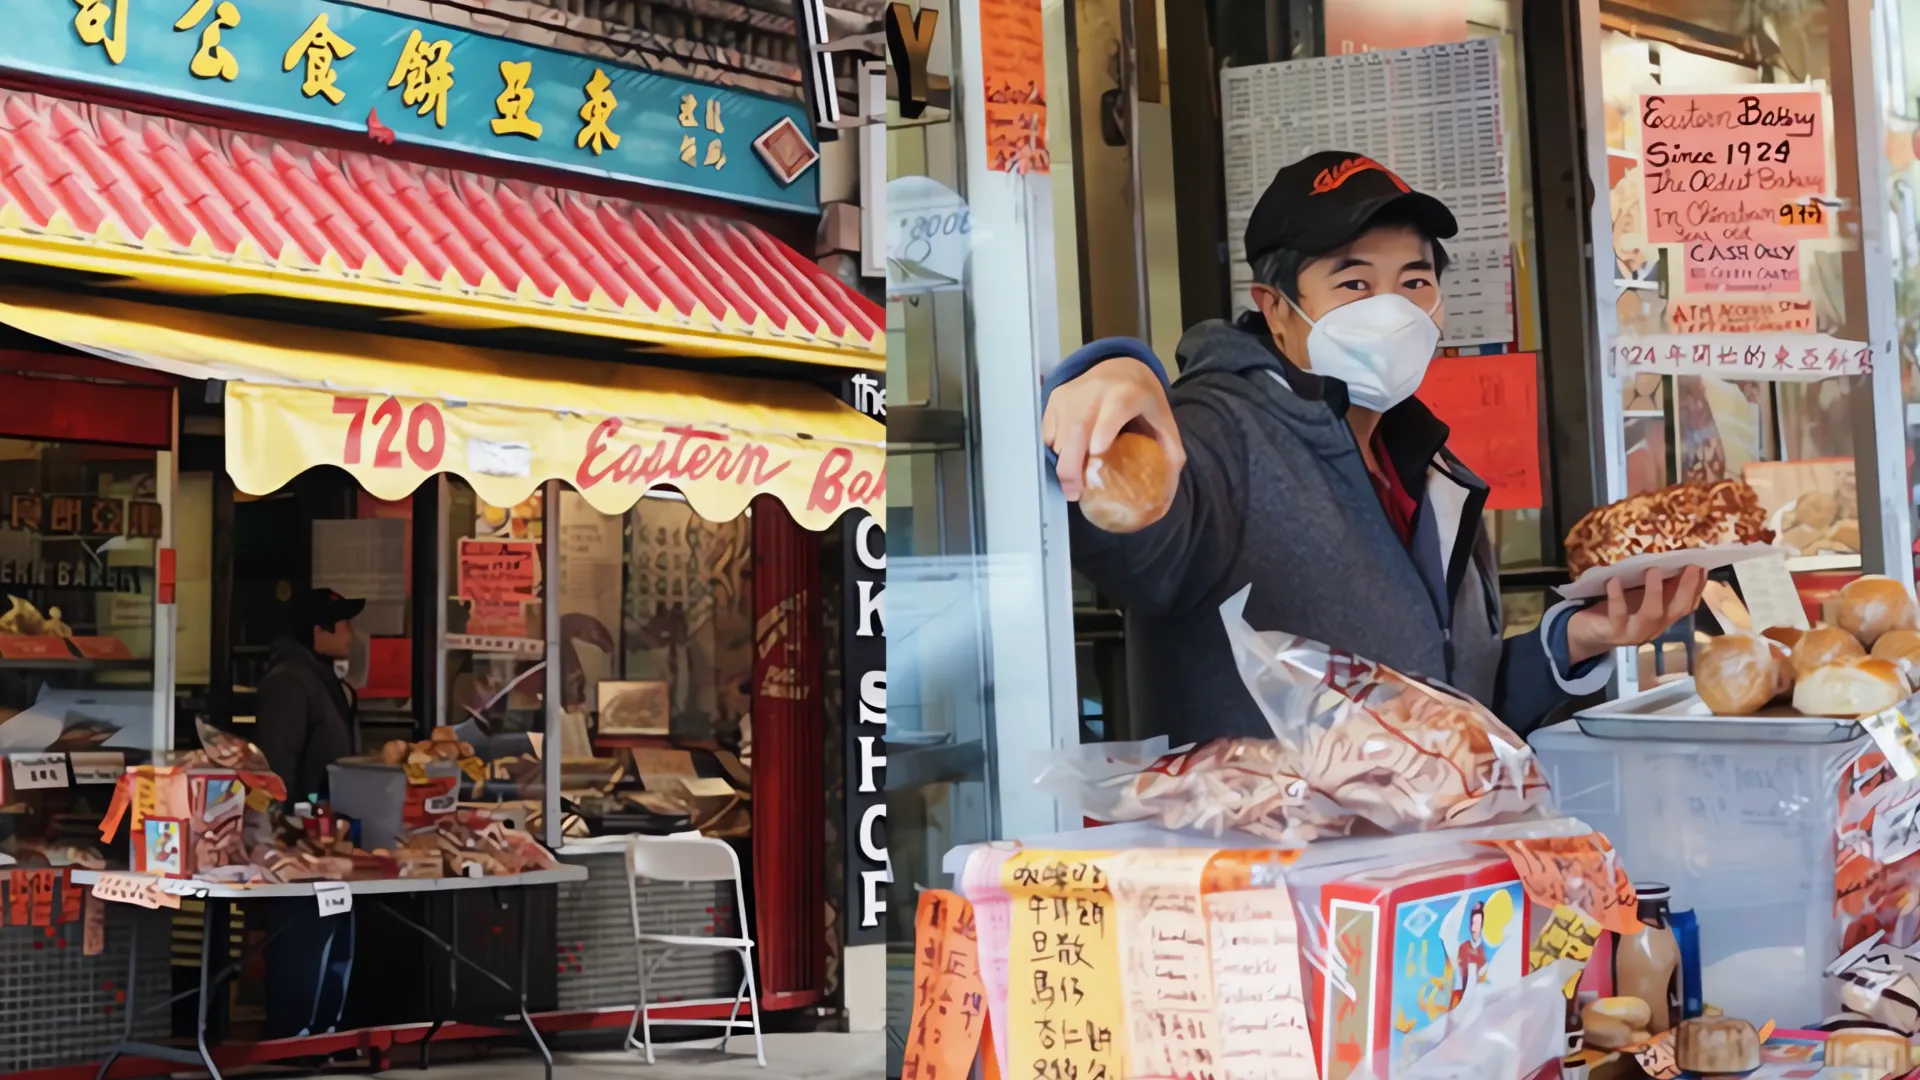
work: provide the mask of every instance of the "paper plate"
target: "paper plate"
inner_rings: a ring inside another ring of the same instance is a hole
[[[1623,587],[1636,587],[1647,570],[1657,568],[1667,572],[1670,578],[1688,566],[1697,566],[1709,570],[1725,567],[1741,561],[1783,551],[1771,544],[1750,543],[1683,549],[1677,551],[1636,555],[1610,565],[1590,568],[1571,583],[1555,590],[1566,599],[1586,599],[1605,595],[1608,582],[1616,578],[1624,578]]]

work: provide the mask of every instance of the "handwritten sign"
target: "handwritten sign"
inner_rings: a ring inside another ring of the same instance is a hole
[[[1046,174],[1050,171],[1047,119],[1044,28],[1039,0],[982,0],[979,11],[989,166],[993,171]]]
[[[987,1021],[984,990],[978,974],[978,947],[973,909],[966,899],[945,890],[926,890],[920,894],[916,915],[914,1002],[901,1080],[964,1080],[970,1074]]]
[[[94,752],[75,752],[70,755],[72,782],[76,785],[107,784],[117,783],[125,770],[124,754],[116,751],[98,751]]]
[[[1437,358],[1430,366],[1416,396],[1449,427],[1448,446],[1470,470],[1491,485],[1487,508],[1496,510],[1539,508],[1542,504],[1536,358],[1533,353],[1489,356]]]
[[[59,875],[58,870],[30,870],[28,881],[30,896],[30,924],[36,927],[47,927],[53,925],[55,912],[56,892]]]
[[[1221,1055],[1207,924],[1200,888],[1212,850],[1141,849],[1121,853],[1104,862],[1113,896],[1120,944],[1120,980],[1126,1008],[1130,1076],[1202,1077],[1215,1075]]]
[[[143,875],[120,873],[104,873],[96,880],[91,890],[92,896],[106,902],[125,903],[151,909],[158,908],[165,903],[165,895],[157,888],[156,879]]]
[[[494,603],[522,603],[537,599],[534,591],[539,578],[539,544],[533,541],[499,540],[480,540],[464,538],[460,540],[457,572],[458,596],[471,601]]]
[[[1804,606],[1786,565],[1784,553],[1775,553],[1734,563],[1733,570],[1749,615],[1751,628],[1755,633],[1774,627],[1788,627],[1806,630],[1809,626]]]
[[[1667,309],[1668,329],[1675,334],[1812,334],[1816,332],[1814,301],[1810,299],[1782,298],[1715,300],[1690,300],[1675,296],[1670,300]]]
[[[1007,1040],[1008,1021],[1007,1006],[1009,991],[1008,959],[1011,925],[1010,899],[1002,883],[1004,866],[1014,852],[1007,848],[982,847],[972,852],[962,875],[961,890],[973,906],[980,954],[981,977],[986,994],[993,1046],[1000,1075],[1008,1075]]]
[[[1205,897],[1220,1034],[1222,1080],[1315,1080],[1317,1073],[1302,984],[1297,921],[1284,883],[1273,887],[1214,893]]]
[[[105,902],[99,895],[89,892],[84,899],[83,946],[83,955],[90,957],[100,955],[105,949]]]
[[[351,912],[353,905],[351,886],[347,882],[324,881],[316,881],[313,886],[319,915],[324,918]]]
[[[1648,94],[1639,99],[1647,236],[1653,243],[1683,244],[1687,291],[1800,292],[1800,240],[1828,236],[1827,213],[1813,200],[1828,190],[1825,133],[1826,100],[1819,91]]]
[[[69,786],[67,759],[64,753],[32,753],[10,755],[7,759],[10,769],[13,789],[18,791],[65,788]]]
[[[1674,334],[1670,335],[1634,335],[1622,338],[1609,348],[1609,362],[1614,373],[1626,377],[1642,373],[1668,375],[1704,375],[1743,380],[1804,381],[1871,373],[1874,357],[1869,343],[1848,341],[1821,334],[1758,334],[1754,335]]]
[[[1009,979],[1012,990],[1009,999],[1009,1060],[1034,1071],[1034,1080],[1118,1080],[1131,1074],[1126,1066],[1117,931],[1101,852],[1057,852],[1030,850],[1016,853],[1004,864],[1002,882],[1011,900]]]
[[[61,875],[60,888],[61,905],[58,922],[65,924],[80,921],[82,916],[82,900],[86,891],[73,881],[72,876],[73,871],[69,868]]]
[[[1605,928],[1626,936],[1638,932],[1642,926],[1638,918],[1638,896],[1610,843],[1597,832],[1581,836],[1485,842],[1507,854],[1529,899],[1546,908],[1568,907],[1597,921]]]
[[[1563,904],[1554,908],[1552,917],[1536,937],[1529,953],[1528,971],[1536,971],[1560,959],[1572,959],[1584,964],[1590,959],[1602,929],[1598,922]],[[1576,994],[1582,973],[1576,972],[1562,990],[1570,1001]]]

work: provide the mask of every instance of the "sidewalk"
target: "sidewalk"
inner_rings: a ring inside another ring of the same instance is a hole
[[[630,1054],[615,1052],[557,1055],[554,1080],[815,1080],[872,1080],[883,1074],[885,1062],[884,1034],[809,1033],[765,1035],[766,1069],[759,1068],[752,1054],[753,1037],[735,1035],[727,1055],[694,1046],[712,1046],[713,1039],[666,1049],[656,1046],[656,1063],[649,1067],[637,1051]],[[373,1075],[390,1080],[537,1080],[542,1075],[538,1059],[529,1051],[516,1051],[509,1055],[499,1051],[486,1061],[436,1063],[424,1074],[408,1064]]]

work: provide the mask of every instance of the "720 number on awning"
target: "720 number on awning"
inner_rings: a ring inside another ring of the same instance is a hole
[[[420,402],[407,409],[397,398],[387,397],[372,410],[371,421],[377,430],[371,465],[377,469],[402,468],[402,452],[394,445],[400,441],[403,427],[405,459],[422,472],[437,471],[444,456],[447,438],[444,418],[438,406],[431,402]],[[349,466],[362,464],[370,398],[335,396],[332,407],[333,414],[350,416],[343,450],[342,463]]]

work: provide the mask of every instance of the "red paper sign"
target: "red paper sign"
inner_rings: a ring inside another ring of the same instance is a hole
[[[8,902],[8,921],[10,925],[21,926],[31,925],[31,875],[29,871],[15,870],[7,874]]]
[[[63,924],[80,921],[82,917],[82,904],[86,889],[73,881],[71,868],[65,872],[61,884],[61,906],[59,922]]]
[[[47,927],[53,924],[55,894],[58,872],[54,870],[36,870],[30,872],[30,887],[31,899],[30,922],[34,927]]]
[[[1487,508],[1497,510],[1539,508],[1542,502],[1536,359],[1531,353],[1470,357],[1439,357],[1432,362],[1417,395],[1449,428],[1447,448],[1491,487]]]
[[[1468,35],[1466,4],[1461,0],[1328,0],[1324,8],[1324,37],[1328,56],[1428,46],[1465,40]]]
[[[93,660],[122,660],[131,658],[131,653],[127,645],[119,638],[110,636],[81,636],[77,635],[69,639],[82,657]]]
[[[404,699],[412,696],[412,656],[411,639],[406,637],[375,637],[370,639],[367,684],[358,695],[362,699]]]
[[[34,635],[0,634],[0,658],[19,660],[71,660],[73,656],[66,646],[65,639],[54,635]]]
[[[457,596],[476,602],[521,602],[536,600],[534,591],[539,575],[539,545],[533,541],[464,539],[460,540],[457,580]]]

